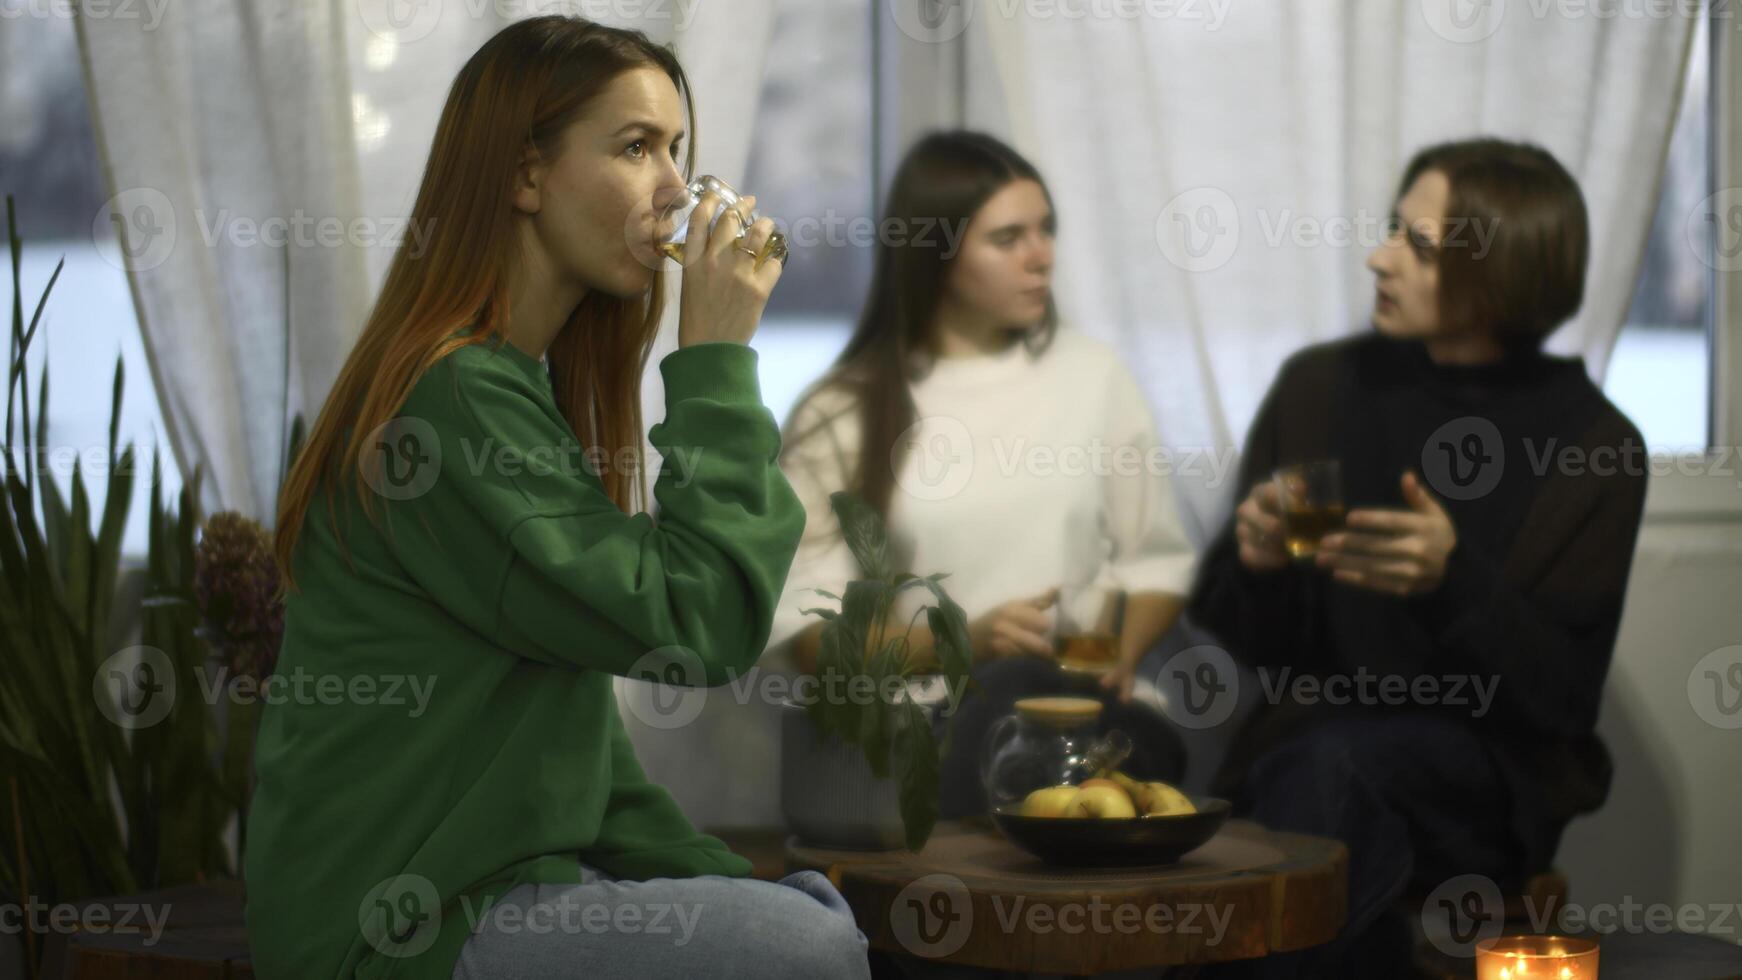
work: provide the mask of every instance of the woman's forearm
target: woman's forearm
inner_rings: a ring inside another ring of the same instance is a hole
[[[1180,616],[1185,604],[1184,597],[1169,593],[1134,593],[1127,597],[1120,647],[1121,662],[1134,664],[1171,629]],[[801,673],[816,674],[824,621],[818,621],[807,626],[795,639],[795,659]],[[928,667],[936,664],[935,640],[926,622],[922,619],[913,623],[909,634],[909,663],[915,666]],[[908,629],[908,620],[892,613],[886,624],[885,639]],[[878,639],[874,631],[867,639],[868,648]]]
[[[1120,646],[1121,663],[1135,665],[1173,626],[1181,614],[1185,604],[1184,597],[1168,593],[1134,593],[1127,596]]]

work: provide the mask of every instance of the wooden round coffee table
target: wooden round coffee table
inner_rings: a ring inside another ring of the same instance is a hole
[[[1250,821],[1230,820],[1216,837],[1174,865],[1126,869],[1070,869],[1046,865],[1007,841],[993,827],[941,822],[923,849],[873,852],[815,848],[789,839],[784,852],[788,870],[813,869],[824,872],[845,897],[873,948],[893,954],[994,969],[1082,975],[1106,971],[1250,959],[1330,941],[1345,921],[1347,848],[1336,840],[1268,830]]]

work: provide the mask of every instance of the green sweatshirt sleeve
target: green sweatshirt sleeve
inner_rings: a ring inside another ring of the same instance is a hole
[[[687,686],[717,686],[748,669],[762,652],[772,624],[773,610],[803,530],[804,510],[776,463],[780,445],[778,426],[760,398],[755,350],[722,341],[672,351],[661,362],[667,414],[648,434],[663,460],[653,491],[658,516],[623,513],[608,496],[596,470],[601,458],[580,445],[555,404],[548,374],[530,357],[477,347],[463,348],[426,373],[408,400],[406,414],[431,422],[423,432],[439,444],[439,480],[414,502],[424,534],[395,537],[434,542],[441,555],[410,547],[401,556],[408,569],[443,607],[511,652],[554,666],[594,669],[622,676],[657,676]]]

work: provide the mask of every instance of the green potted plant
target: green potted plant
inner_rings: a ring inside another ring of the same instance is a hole
[[[194,691],[190,672],[201,653],[191,603],[181,601],[192,585],[198,472],[175,501],[162,501],[159,463],[154,453],[143,608],[117,608],[115,598],[122,571],[121,542],[137,474],[135,449],[117,445],[124,376],[119,359],[115,369],[101,511],[93,507],[80,455],[66,478],[66,494],[42,462],[49,458],[46,365],[32,403],[26,359],[65,261],[56,267],[26,326],[22,307],[21,250],[11,196],[7,197],[7,226],[14,293],[4,435],[0,440],[4,486],[0,509],[0,649],[7,651],[0,689],[0,901],[32,900],[49,904],[223,877],[234,873],[224,844],[225,806],[214,758],[220,750],[209,710]],[[122,703],[111,695],[161,666],[185,682],[180,695]],[[25,975],[35,976],[49,937],[27,928],[19,938]],[[140,646],[116,651],[117,638],[137,613]]]
[[[824,620],[814,686],[783,704],[781,783],[782,809],[790,828],[809,843],[850,848],[922,848],[937,821],[939,762],[954,716],[938,720],[938,704],[956,704],[967,683],[971,659],[966,616],[940,584],[948,573],[919,576],[890,569],[885,526],[876,511],[852,493],[832,493],[830,504],[863,577],[846,583],[843,594],[814,590],[838,606],[803,610]],[[910,589],[926,589],[933,601],[918,607],[904,627],[890,625],[897,598]],[[935,643],[935,660],[923,663],[915,654],[910,632],[923,614]],[[916,698],[917,682],[928,679],[943,687],[942,697]]]
[[[232,714],[227,737],[197,678],[215,659],[208,637],[255,670],[269,672],[274,609],[260,601],[241,609],[226,597],[258,595],[262,569],[259,542],[226,520],[207,527],[207,541],[198,541],[200,467],[173,500],[163,500],[161,459],[153,452],[145,567],[129,570],[120,551],[138,473],[135,448],[118,444],[125,373],[116,359],[100,509],[91,500],[80,453],[62,485],[49,469],[47,369],[43,367],[33,401],[26,361],[65,261],[57,265],[26,323],[13,199],[7,196],[7,226],[14,295],[4,428],[0,441],[0,646],[6,661],[0,685],[0,906],[30,900],[48,906],[235,877],[225,831],[245,806],[254,710]],[[65,933],[42,933],[29,921],[17,937],[16,961],[0,963],[0,975],[38,976],[48,947],[65,941]],[[292,456],[300,442],[300,418],[290,432]],[[132,576],[142,579],[143,596],[122,584]]]

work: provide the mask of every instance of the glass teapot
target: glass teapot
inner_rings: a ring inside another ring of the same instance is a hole
[[[1082,782],[1101,769],[1118,767],[1132,752],[1132,743],[1125,733],[1116,729],[1100,734],[1097,727],[1103,704],[1093,698],[1049,696],[1018,699],[1014,704],[1015,712],[998,720],[988,732],[982,751],[980,773],[989,807],[1020,803],[1033,790],[1047,786]]]

